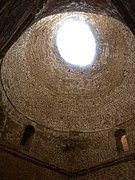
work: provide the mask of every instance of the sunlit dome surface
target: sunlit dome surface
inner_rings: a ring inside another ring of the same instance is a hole
[[[69,20],[71,21],[64,22],[61,26],[57,34],[56,39],[57,46],[59,53],[64,60],[69,63],[75,65],[82,66],[91,65],[93,62],[96,51],[96,42],[94,36],[89,27],[88,24],[87,24],[80,20]]]

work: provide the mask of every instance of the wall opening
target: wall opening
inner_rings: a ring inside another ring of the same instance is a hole
[[[32,141],[33,136],[35,132],[35,130],[33,126],[29,125],[25,128],[25,130],[20,144],[25,147],[28,148],[29,148]]]
[[[83,66],[92,65],[96,52],[96,41],[94,35],[91,30],[89,24],[84,21],[75,19],[71,19],[62,23],[56,35],[56,40],[58,51],[61,57],[68,63],[73,64],[71,65]]]
[[[126,135],[126,131],[124,129],[120,129],[115,132],[116,144],[117,150],[120,154],[120,152],[125,152],[129,151],[129,147],[128,142]]]

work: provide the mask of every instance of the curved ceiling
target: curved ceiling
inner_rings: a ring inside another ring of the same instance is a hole
[[[63,13],[51,15],[41,19],[30,27],[16,42],[9,50],[3,60],[1,69],[2,83],[6,94],[12,105],[22,114],[32,120],[52,129],[63,131],[71,131],[90,132],[108,129],[116,126],[127,121],[133,117],[132,108],[134,106],[135,98],[135,92],[134,94],[135,84],[134,68],[135,66],[135,43],[133,34],[130,31],[123,23],[111,17],[98,14],[75,12],[69,12],[67,13]],[[60,22],[64,21],[68,18],[80,18],[87,22],[92,28],[97,44],[97,52],[93,66],[79,67],[69,64],[62,60],[57,51],[56,42],[56,35]]]

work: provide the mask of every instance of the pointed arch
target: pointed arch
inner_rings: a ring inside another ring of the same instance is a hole
[[[128,142],[126,135],[126,131],[124,129],[120,129],[116,131],[115,134],[116,144],[117,150],[120,154],[120,152],[125,152],[129,151],[129,147]]]
[[[25,128],[24,133],[20,144],[25,147],[28,148],[29,148],[34,134],[35,132],[35,130],[33,126],[29,125]]]

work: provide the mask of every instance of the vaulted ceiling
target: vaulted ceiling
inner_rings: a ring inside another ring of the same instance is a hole
[[[5,93],[8,100],[11,104],[20,114],[34,122],[57,132],[62,132],[67,139],[67,147],[63,150],[71,152],[66,156],[67,162],[74,157],[73,162],[69,162],[69,168],[64,165],[68,171],[82,170],[90,166],[91,158],[90,154],[92,145],[91,140],[86,141],[87,137],[86,133],[95,133],[95,145],[93,142],[93,149],[95,150],[96,145],[100,143],[107,147],[109,146],[106,141],[102,144],[102,138],[105,134],[99,136],[99,132],[114,128],[133,119],[135,103],[134,98],[135,81],[134,70],[135,65],[134,58],[135,47],[133,35],[135,35],[135,0],[47,0],[2,0],[0,3],[0,58],[4,58],[1,64],[1,82]],[[57,25],[62,16],[75,16],[82,12],[81,16],[85,16],[86,20],[90,22],[95,30],[95,33],[99,43],[96,62],[93,69],[87,68],[81,69],[64,63],[58,55],[52,35],[53,31],[57,29]],[[89,146],[86,155],[81,152],[79,148]],[[84,133],[84,137],[76,136],[77,132]],[[79,158],[75,156],[78,152],[82,153]],[[55,164],[62,166],[60,160]],[[65,146],[65,140],[59,142]],[[87,164],[82,163],[84,158]],[[66,157],[64,152],[61,157]],[[48,140],[49,148],[51,143]],[[96,156],[94,150],[92,153]],[[54,144],[52,140],[52,148]]]

